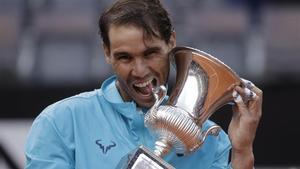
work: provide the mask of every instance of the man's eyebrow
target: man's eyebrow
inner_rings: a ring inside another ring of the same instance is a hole
[[[145,56],[146,55],[149,54],[153,52],[157,52],[161,50],[161,47],[150,47],[148,48],[143,52]]]
[[[127,55],[131,55],[127,52],[116,52],[114,53],[113,54],[114,58],[115,57]]]

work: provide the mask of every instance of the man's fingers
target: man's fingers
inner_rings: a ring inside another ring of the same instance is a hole
[[[259,97],[263,96],[262,95],[262,92],[255,84],[248,80],[241,78],[242,82],[244,87],[249,89],[249,90],[253,92]]]
[[[247,106],[246,106],[242,97],[239,93],[238,91],[234,90],[233,91],[232,95],[234,99],[234,103],[235,102],[237,107],[241,110],[241,109],[246,110],[247,110]]]
[[[241,96],[244,103],[247,103],[252,100],[256,100],[255,99],[257,96],[257,94],[253,91],[247,88],[243,88],[239,86],[236,86],[234,90],[235,91]],[[237,96],[232,96],[235,98],[233,99],[237,98]],[[234,91],[233,93],[235,93]],[[239,99],[238,101],[240,101]]]
[[[245,96],[244,96],[248,102],[249,99],[250,100],[252,100],[257,96],[256,93],[247,88],[244,88],[244,92]]]
[[[247,88],[251,90],[251,89],[255,87],[255,86],[251,81],[241,78],[243,85]]]

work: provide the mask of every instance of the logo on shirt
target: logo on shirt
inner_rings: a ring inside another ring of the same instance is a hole
[[[106,144],[100,139],[98,140],[95,141],[95,142],[99,147],[102,151],[103,154],[108,154],[106,153],[114,147],[116,147],[116,143],[113,141],[111,141],[107,144]]]

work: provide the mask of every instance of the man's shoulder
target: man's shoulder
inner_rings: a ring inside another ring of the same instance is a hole
[[[102,101],[100,89],[97,90],[91,91],[78,94],[64,99],[56,102],[48,106],[35,118],[34,123],[36,125],[44,123],[49,124],[48,126],[54,128],[58,131],[67,135],[66,131],[67,132],[72,133],[74,129],[74,126],[86,124],[88,120],[92,121],[93,120],[98,119],[96,115],[102,112],[100,108],[99,110],[101,99]]]
[[[67,118],[75,113],[79,111],[83,111],[88,112],[95,108],[96,105],[99,105],[99,103],[102,99],[102,94],[101,89],[96,89],[96,90],[84,92],[81,93],[58,101],[49,105],[41,112],[39,116],[46,116],[49,118]]]

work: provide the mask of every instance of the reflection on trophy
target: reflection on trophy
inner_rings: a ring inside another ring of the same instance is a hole
[[[139,148],[143,155],[147,156],[148,160],[141,160],[155,167],[146,167],[156,169],[158,165],[162,168],[173,168],[168,164],[164,164],[162,158],[172,149],[176,150],[177,155],[186,155],[201,147],[208,135],[218,135],[220,128],[217,124],[204,131],[202,127],[204,122],[219,108],[233,100],[232,92],[234,85],[241,85],[242,83],[238,75],[222,62],[210,55],[199,50],[187,47],[176,47],[170,52],[169,56],[172,64],[176,69],[176,82],[168,100],[165,105],[160,105],[164,98],[167,92],[165,86],[159,86],[152,90],[156,99],[155,103],[145,116],[145,124],[157,137],[155,144],[155,148],[153,152],[149,151],[143,146]],[[125,168],[133,168],[135,161],[137,164],[140,155],[132,155],[130,161],[131,165]],[[148,161],[152,158],[153,164]]]

